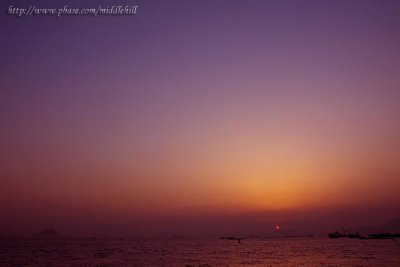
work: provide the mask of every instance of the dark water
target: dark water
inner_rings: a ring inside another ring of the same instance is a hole
[[[208,239],[166,239],[162,240],[134,239],[68,239],[46,240],[20,239],[0,240],[0,266],[140,266],[144,265],[195,266],[223,266],[250,265],[275,266],[400,266],[400,239],[390,240],[328,239],[329,238],[280,238],[246,239],[240,243],[230,240]]]

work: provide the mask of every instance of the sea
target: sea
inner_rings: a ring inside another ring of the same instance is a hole
[[[198,239],[181,238],[161,239],[131,238],[81,238],[31,239],[13,238],[0,239],[0,266],[203,266],[343,266],[400,266],[400,239],[378,240],[366,240],[342,238],[338,239],[330,239],[326,237],[288,237],[286,238],[247,238],[240,242],[233,240],[223,240],[218,238]]]

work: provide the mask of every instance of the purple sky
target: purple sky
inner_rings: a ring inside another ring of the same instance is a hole
[[[222,230],[233,215],[237,222],[231,228],[243,231],[255,225],[260,233],[281,222],[303,231],[324,230],[342,224],[352,225],[381,223],[400,214],[400,115],[400,1],[331,1],[325,0],[293,1],[183,1],[111,1],[59,1],[37,1],[36,6],[44,8],[80,7],[91,8],[101,5],[140,5],[135,16],[52,16],[13,17],[5,14],[9,5],[24,7],[30,1],[3,1],[0,19],[1,43],[0,86],[1,122],[0,159],[0,213],[6,216],[0,222],[3,232],[27,232],[49,227],[73,232],[72,226],[83,229],[85,225],[132,225],[144,231],[176,233],[183,223],[205,233],[210,222],[220,221]],[[322,219],[328,212],[332,222],[328,225]]]

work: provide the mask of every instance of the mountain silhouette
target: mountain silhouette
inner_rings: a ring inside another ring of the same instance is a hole
[[[378,232],[396,233],[400,233],[400,217],[393,219],[387,223],[377,228]]]
[[[380,226],[367,226],[359,227],[357,228],[352,230],[352,232],[356,232],[364,234],[384,233],[400,233],[400,217],[397,217],[384,224]]]

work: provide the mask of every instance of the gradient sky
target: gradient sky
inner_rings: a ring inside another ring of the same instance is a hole
[[[250,226],[260,232],[271,230],[276,223],[305,231],[331,228],[341,224],[352,226],[381,223],[400,214],[400,1],[337,0],[247,1],[217,0],[189,1],[113,1],[100,1],[103,5],[136,4],[140,6],[135,16],[79,17],[11,17],[2,12],[0,16],[1,47],[0,68],[1,140],[0,233],[26,233],[49,227],[71,232],[92,225],[100,225],[115,229],[122,225],[135,228],[135,233],[164,232],[172,234],[191,231],[206,233],[212,224],[214,233],[231,230],[246,232]],[[39,1],[40,7],[96,7],[99,1]],[[1,7],[4,12],[10,4],[23,6],[28,1],[3,1]]]

